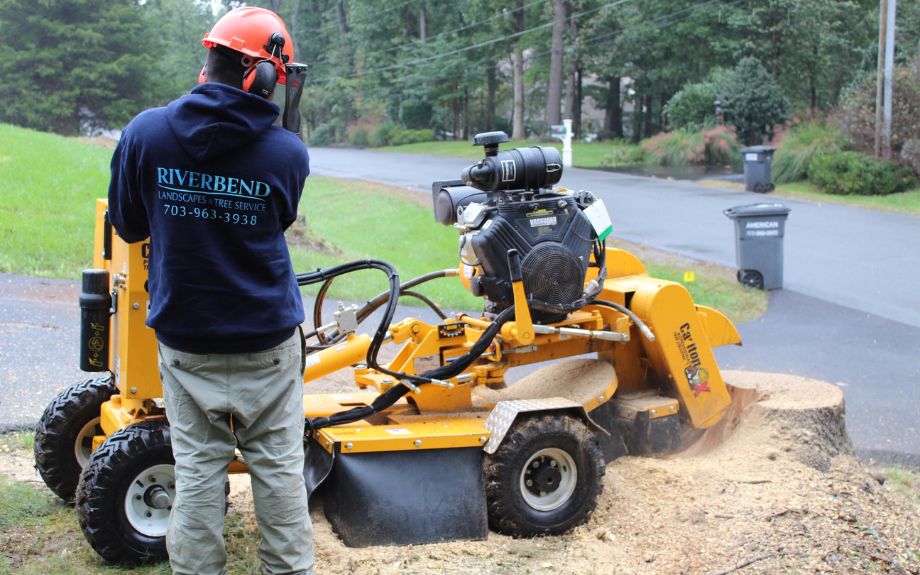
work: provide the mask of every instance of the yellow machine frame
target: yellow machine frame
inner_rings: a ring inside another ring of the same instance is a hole
[[[472,447],[485,445],[491,435],[484,423],[489,410],[473,406],[472,391],[478,385],[499,386],[510,368],[591,353],[614,364],[615,375],[603,393],[582,404],[586,413],[615,398],[627,409],[646,411],[652,419],[685,413],[688,424],[701,429],[717,423],[731,402],[711,348],[741,342],[735,326],[719,311],[694,304],[684,285],[648,276],[642,262],[624,250],[606,249],[607,274],[599,299],[628,307],[657,337],[645,337],[629,315],[601,305],[589,305],[548,327],[620,333],[624,341],[572,336],[562,332],[537,334],[529,314],[522,282],[513,285],[517,319],[504,325],[489,351],[453,380],[413,391],[385,412],[385,417],[317,430],[315,440],[329,452],[339,451],[357,453]],[[143,419],[163,417],[155,335],[145,324],[148,307],[147,274],[150,244],[146,241],[128,245],[119,239],[105,221],[106,200],[97,200],[94,266],[111,272],[115,313],[111,318],[110,366],[118,392],[101,409],[101,434],[93,438],[94,449],[114,432]],[[467,352],[491,322],[486,319],[463,314],[434,326],[410,317],[391,325],[388,333],[393,343],[403,345],[387,369],[415,375]],[[364,367],[354,368],[357,392],[304,396],[304,415],[309,418],[325,416],[370,402],[374,397],[397,384],[391,377]],[[367,334],[349,334],[345,341],[306,357],[305,384],[363,361],[371,341]],[[665,389],[668,397],[643,395],[648,389]],[[468,283],[470,270],[461,269],[455,274]],[[246,471],[243,463],[235,462],[230,471]],[[109,244],[110,260],[102,257]]]

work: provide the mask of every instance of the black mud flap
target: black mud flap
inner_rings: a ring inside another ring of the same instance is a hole
[[[485,539],[488,531],[482,468],[483,450],[477,447],[464,448],[348,454],[337,453],[331,474],[323,487],[324,511],[334,530],[348,547],[418,544],[455,540]]]
[[[623,437],[621,428],[617,423],[615,412],[612,402],[606,402],[593,410],[589,414],[592,420],[606,431],[608,435],[600,434],[596,434],[600,442],[606,464],[609,464],[620,457],[627,455],[627,448]]]
[[[631,423],[624,422],[623,432],[626,437],[627,444],[630,454],[662,454],[674,452],[681,447],[680,424],[679,416],[675,414],[658,418],[652,419],[648,412],[639,412]]]
[[[334,455],[329,453],[324,449],[312,437],[304,444],[305,455],[303,472],[305,481],[308,498],[312,497],[316,492],[320,486],[329,475],[332,469],[334,461]]]

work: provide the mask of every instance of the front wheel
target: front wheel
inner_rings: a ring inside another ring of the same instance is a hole
[[[163,561],[168,558],[165,538],[175,492],[175,475],[168,423],[164,420],[150,420],[137,423],[112,434],[94,453],[82,473],[76,496],[78,521],[85,537],[96,552],[107,561],[114,563],[133,564]]]
[[[513,427],[495,454],[487,457],[485,461],[486,490],[489,525],[493,530],[516,537],[560,534],[585,521],[596,506],[598,497],[602,490],[605,467],[602,450],[596,437],[581,420],[569,416],[543,415],[519,420]]]

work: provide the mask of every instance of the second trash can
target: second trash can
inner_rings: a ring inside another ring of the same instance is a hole
[[[745,190],[760,193],[765,193],[773,191],[776,188],[772,181],[772,158],[776,148],[769,146],[752,146],[741,149],[744,168],[744,174]]]
[[[791,210],[782,204],[776,203],[760,203],[733,207],[725,210],[724,214],[735,222],[736,240],[736,259],[738,268],[737,277],[739,282],[750,287],[768,290],[781,288],[783,284],[783,243],[785,222]]]

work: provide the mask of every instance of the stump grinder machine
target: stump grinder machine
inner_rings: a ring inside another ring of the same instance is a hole
[[[350,366],[356,387],[355,391],[304,396],[306,466],[304,472],[312,503],[321,500],[326,517],[346,545],[416,544],[449,540],[485,538],[489,528],[515,537],[560,534],[585,521],[597,505],[606,465],[622,455],[659,454],[679,449],[683,432],[707,428],[720,420],[731,402],[711,348],[741,342],[736,328],[721,312],[695,304],[683,284],[650,277],[641,262],[628,252],[604,246],[612,225],[603,203],[590,193],[561,189],[562,161],[555,148],[533,147],[499,151],[507,135],[492,131],[473,139],[485,149],[485,159],[463,171],[460,179],[432,184],[435,220],[458,229],[460,266],[401,282],[395,268],[379,260],[358,261],[296,275],[299,285],[319,284],[304,364],[305,384]],[[48,486],[63,499],[75,499],[80,526],[92,547],[109,562],[134,563],[166,559],[165,535],[175,487],[169,425],[164,411],[154,332],[146,326],[149,242],[125,244],[108,223],[105,200],[97,201],[93,268],[84,272],[81,299],[81,369],[101,374],[66,389],[48,406],[38,425],[35,442],[36,465]],[[324,323],[322,303],[334,278],[365,268],[386,274],[390,289],[362,305],[343,305]],[[481,312],[447,315],[415,287],[441,277],[459,281],[485,304]],[[393,319],[399,297],[418,297],[441,318],[431,323],[412,318]],[[545,364],[508,386],[504,381],[510,369]],[[246,473],[246,462],[240,454],[228,467],[230,473]],[[395,346],[389,362],[377,361],[382,346]],[[377,317],[380,324],[362,334],[358,326]]]

